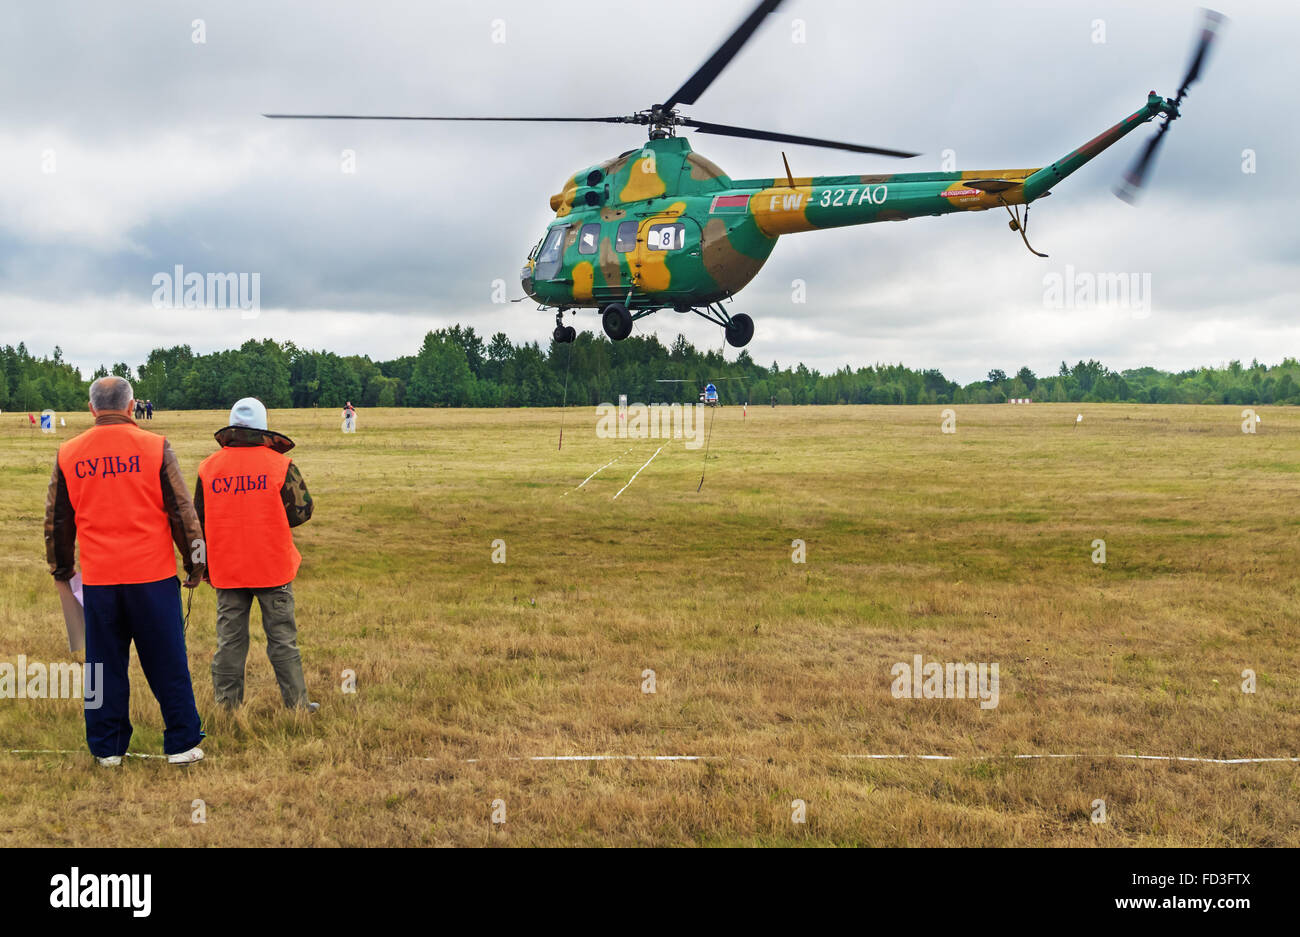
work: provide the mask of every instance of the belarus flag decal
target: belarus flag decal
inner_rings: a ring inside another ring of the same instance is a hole
[[[743,212],[747,210],[750,196],[746,194],[738,195],[717,196],[713,199],[709,213]]]

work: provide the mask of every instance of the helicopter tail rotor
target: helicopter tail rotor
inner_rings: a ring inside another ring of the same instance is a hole
[[[1209,51],[1218,33],[1227,19],[1225,15],[1214,10],[1204,9],[1201,33],[1185,76],[1175,97],[1163,102],[1164,121],[1156,132],[1148,141],[1124,176],[1122,182],[1115,190],[1117,196],[1131,204],[1135,203],[1162,142],[1172,123],[1180,114],[1179,108],[1191,85],[1199,78],[1207,59]]]

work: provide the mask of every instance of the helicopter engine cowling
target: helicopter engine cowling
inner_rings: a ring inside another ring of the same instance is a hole
[[[604,204],[608,199],[609,194],[607,188],[582,187],[576,191],[574,201],[579,204],[583,204],[590,207],[598,207]]]
[[[596,207],[604,205],[609,199],[609,193],[607,181],[607,166],[597,165],[577,172],[568,179],[562,192],[552,195],[549,202],[552,210],[559,211],[562,205]]]
[[[609,199],[608,186],[594,187],[584,187],[573,188],[553,195],[550,200],[550,205],[553,210],[558,212],[566,203],[574,208],[581,207],[599,207],[605,204]]]

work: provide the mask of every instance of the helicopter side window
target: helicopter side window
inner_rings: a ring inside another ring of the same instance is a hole
[[[600,238],[601,226],[598,222],[582,226],[579,236],[579,254],[588,255],[596,253]]]
[[[653,251],[666,251],[682,249],[685,245],[686,230],[684,225],[679,223],[672,224],[659,224],[650,226],[648,230],[647,239],[648,248]]]
[[[626,221],[619,224],[617,229],[615,250],[619,253],[632,252],[636,248],[638,223],[634,221]]]
[[[563,243],[564,237],[569,227],[568,225],[559,225],[549,230],[542,244],[538,255],[535,273],[536,279],[543,280],[553,279],[558,272],[561,264]]]

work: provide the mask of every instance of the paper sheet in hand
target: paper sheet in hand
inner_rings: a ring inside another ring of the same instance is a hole
[[[56,581],[56,587],[59,593],[67,629],[70,652],[85,651],[85,637],[82,582],[79,572],[69,580],[61,582]]]

